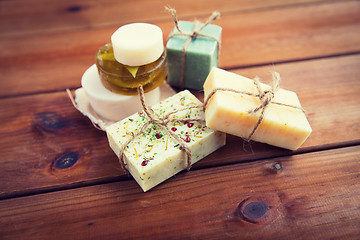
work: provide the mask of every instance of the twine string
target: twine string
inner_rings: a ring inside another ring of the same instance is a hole
[[[199,36],[210,38],[216,41],[217,43],[218,53],[220,53],[220,40],[213,36],[206,34],[201,33],[202,30],[213,21],[219,18],[220,17],[220,13],[216,11],[213,12],[204,24],[199,27],[200,23],[199,21],[195,21],[194,24],[194,28],[192,32],[185,32],[181,30],[178,23],[178,19],[176,14],[176,10],[174,8],[168,7],[166,5],[165,9],[168,11],[172,18],[174,22],[175,26],[178,31],[179,32],[174,32],[170,33],[169,38],[170,38],[174,36],[187,36],[189,37],[185,42],[183,46],[181,58],[181,69],[179,83],[179,88],[182,89],[184,88],[184,81],[185,63],[186,49],[191,42],[191,41],[196,39]]]
[[[304,112],[306,111],[301,107],[284,103],[273,101],[276,92],[278,91],[281,78],[280,79],[280,74],[276,72],[272,72],[273,83],[270,90],[263,91],[261,87],[261,83],[258,77],[255,77],[253,80],[258,93],[254,93],[246,91],[242,91],[229,88],[214,88],[207,97],[204,102],[204,108],[205,110],[210,100],[214,94],[218,91],[224,91],[256,97],[259,99],[260,103],[257,107],[248,111],[249,114],[253,114],[261,110],[260,115],[255,125],[247,138],[243,139],[249,142],[253,135],[263,120],[265,111],[267,107],[270,103],[273,104],[292,108],[300,110]]]
[[[173,137],[175,141],[179,143],[180,149],[186,153],[187,165],[187,170],[189,171],[191,167],[191,163],[192,157],[191,150],[179,136],[172,131],[168,123],[173,122],[185,122],[194,121],[205,122],[205,120],[200,118],[174,118],[170,117],[172,114],[189,109],[193,109],[197,108],[201,109],[205,106],[201,105],[203,104],[199,105],[189,106],[172,111],[168,113],[162,117],[156,115],[152,108],[146,105],[144,93],[142,85],[139,84],[138,91],[143,109],[149,118],[149,119],[139,130],[134,133],[132,133],[131,137],[127,139],[120,149],[119,156],[119,161],[122,167],[125,171],[127,170],[126,163],[124,156],[126,147],[136,138],[143,133],[148,126],[152,123],[161,125],[165,128],[169,135]]]

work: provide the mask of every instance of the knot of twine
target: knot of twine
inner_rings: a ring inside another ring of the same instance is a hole
[[[119,156],[120,163],[123,169],[125,170],[126,163],[124,159],[124,155],[125,149],[135,138],[142,134],[147,127],[152,123],[161,125],[167,130],[168,134],[174,138],[178,142],[180,146],[180,150],[185,151],[187,159],[187,170],[189,171],[191,167],[191,158],[192,160],[191,149],[185,143],[178,135],[174,133],[168,125],[168,123],[173,122],[183,122],[196,121],[205,122],[205,119],[195,118],[174,118],[170,117],[172,114],[189,109],[198,108],[200,109],[203,108],[203,104],[185,107],[177,110],[172,111],[168,113],[162,117],[159,116],[154,113],[153,109],[145,104],[145,98],[143,89],[142,85],[139,84],[138,91],[143,109],[149,118],[149,119],[139,130],[132,134],[130,138],[121,146]]]
[[[199,28],[200,22],[196,20],[194,23],[194,27],[193,32],[185,32],[181,30],[178,24],[178,19],[176,14],[176,10],[174,8],[166,7],[165,8],[169,13],[171,15],[174,22],[175,26],[178,31],[179,32],[173,32],[169,35],[169,39],[170,38],[177,35],[178,36],[187,36],[189,37],[185,42],[183,46],[181,60],[181,70],[179,82],[179,88],[182,89],[184,88],[184,81],[185,61],[186,49],[192,40],[194,40],[199,36],[210,38],[215,40],[217,43],[218,52],[220,52],[220,40],[213,36],[206,34],[201,33],[202,30],[213,21],[219,18],[220,17],[220,13],[216,11],[214,11],[205,23]]]
[[[212,96],[218,91],[225,91],[257,97],[260,101],[260,105],[253,109],[248,111],[249,114],[253,114],[261,110],[261,112],[258,120],[254,127],[247,138],[243,140],[249,142],[262,121],[264,116],[264,112],[269,104],[274,104],[288,107],[301,110],[301,111],[305,112],[303,108],[293,105],[273,101],[276,91],[279,89],[280,79],[281,81],[280,74],[276,72],[272,72],[273,83],[270,90],[264,91],[261,87],[261,83],[258,77],[255,77],[253,80],[256,87],[258,93],[254,93],[245,91],[241,91],[229,88],[214,88],[207,97],[204,102],[204,108],[206,108]]]

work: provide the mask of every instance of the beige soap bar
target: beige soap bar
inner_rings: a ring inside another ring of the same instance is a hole
[[[99,115],[106,120],[115,121],[121,120],[142,109],[141,103],[138,95],[123,95],[115,93],[105,88],[101,82],[95,63],[90,68],[86,70],[82,77],[81,83],[84,90],[93,110]],[[144,94],[147,100],[147,101],[151,106],[160,102],[161,92],[160,88],[158,87]]]
[[[261,114],[261,110],[255,113],[248,113],[261,104],[259,98],[254,96],[226,91],[216,91],[209,101],[206,108],[205,113],[206,123],[208,127],[247,139],[257,122]],[[308,137],[312,131],[309,123],[303,111],[299,109],[274,104],[270,103],[266,108],[263,119],[250,140],[257,141],[292,150],[298,149]],[[213,68],[206,80],[204,84],[205,100],[212,90],[216,88],[228,88],[257,94],[258,92],[253,80],[218,68]],[[285,90],[280,88],[275,94],[273,101],[295,106],[301,107],[299,100],[295,92]],[[272,89],[269,85],[260,83],[264,91]]]
[[[187,167],[187,160],[185,152],[180,149],[180,145],[168,132],[163,125],[152,123],[145,129],[145,131],[132,141],[125,149],[125,160],[128,170],[144,191],[148,190],[174,175]],[[192,163],[196,162],[213,152],[225,144],[225,133],[213,130],[205,126],[205,122],[194,121],[185,123],[179,122],[168,123],[171,130],[174,133],[191,149],[192,155]],[[110,126],[106,130],[110,146],[118,157],[120,157],[120,149],[123,143],[142,127],[149,119],[144,111],[134,114],[129,117]],[[193,95],[189,91],[185,90],[163,101],[152,108],[157,115],[162,117],[170,112],[182,109],[188,106],[201,105],[201,102]],[[194,108],[183,110],[169,116],[178,119],[184,118],[199,119],[204,119],[204,112],[202,108]]]

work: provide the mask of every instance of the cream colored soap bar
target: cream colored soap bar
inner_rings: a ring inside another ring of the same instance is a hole
[[[255,113],[248,113],[257,107],[261,104],[259,98],[243,94],[226,91],[217,91],[210,99],[207,105],[205,112],[206,123],[208,127],[234,135],[242,137],[246,139],[254,128],[261,114],[261,110]],[[257,141],[284,148],[295,150],[299,148],[309,136],[312,130],[308,121],[303,111],[299,109],[274,104],[270,103],[265,110],[263,119],[251,138],[251,140]],[[213,68],[206,80],[204,84],[205,100],[212,90],[216,88],[228,88],[257,94],[258,92],[253,80],[218,68]],[[285,90],[280,88],[275,94],[273,101],[295,106],[301,107],[299,100],[295,92]],[[265,91],[270,89],[270,86],[260,83],[261,87]]]
[[[152,122],[144,131],[144,132],[130,142],[125,149],[125,161],[129,171],[144,191],[148,190],[179,172],[187,167],[187,160],[185,152],[179,148],[179,144],[167,131],[164,126]],[[194,163],[211,153],[225,144],[225,134],[221,132],[216,131],[204,126],[204,122],[194,121],[184,123],[178,122],[168,123],[171,131],[177,134],[187,145],[191,149],[192,155],[192,163]],[[119,158],[121,145],[130,138],[136,132],[149,120],[147,115],[142,111],[131,116],[108,127],[106,130],[110,146]],[[152,108],[157,115],[162,117],[168,113],[189,106],[198,105],[202,103],[194,96],[189,91],[185,90],[163,101]],[[204,119],[204,113],[202,108],[194,108],[183,110],[171,115],[170,118],[200,118]]]
[[[132,23],[123,26],[116,30],[111,37],[112,47],[113,45],[114,56],[117,61],[123,64],[131,66],[136,66],[145,65],[155,61],[160,57],[164,50],[163,41],[163,36],[162,31],[159,27],[152,24],[144,23]]]
[[[102,116],[101,117],[111,121],[118,121],[123,119],[129,116],[135,112],[142,109],[141,103],[138,95],[123,95],[115,93],[109,90],[102,85],[95,63],[90,68],[86,70],[82,77],[81,83],[83,88],[84,89],[92,107],[98,115]],[[160,102],[161,93],[159,87],[151,91],[144,94],[147,100],[150,105],[156,104]]]

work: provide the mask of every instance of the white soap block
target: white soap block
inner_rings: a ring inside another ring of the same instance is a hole
[[[114,93],[107,89],[103,86],[99,77],[97,68],[95,64],[86,70],[82,77],[81,83],[91,105],[95,112],[105,119],[113,121],[117,121],[121,120],[142,109],[142,106],[138,95],[123,95]],[[149,105],[153,105],[160,102],[160,88],[158,87],[153,90],[144,94]]]
[[[211,98],[205,110],[206,124],[211,128],[247,139],[257,123],[261,113],[261,110],[255,113],[248,113],[252,110],[259,106],[261,103],[258,97],[226,91],[217,91]],[[251,140],[257,141],[284,148],[295,150],[299,148],[309,136],[312,130],[308,121],[303,111],[295,108],[270,103],[266,108],[263,119],[251,138]],[[213,68],[206,80],[204,84],[204,95],[206,99],[213,89],[220,88],[225,88],[257,94],[258,92],[253,80],[218,68]],[[299,100],[295,92],[289,91],[280,88],[275,94],[273,101],[290,105],[301,107]],[[260,84],[263,90],[269,90],[271,86],[264,84]]]
[[[131,23],[123,26],[116,30],[111,37],[112,47],[113,45],[115,59],[119,62],[126,65],[133,66],[138,66],[147,64],[153,62],[159,58],[164,51],[162,30],[158,27],[154,25],[146,23]]]
[[[185,152],[179,149],[179,144],[167,131],[162,125],[151,123],[144,132],[127,145],[125,152],[125,160],[128,170],[144,191],[148,190],[179,172],[187,167],[187,160]],[[225,144],[225,134],[221,132],[213,130],[205,126],[203,122],[194,121],[187,123],[169,123],[170,128],[184,141],[191,150],[192,154],[192,163],[194,163],[211,153]],[[139,112],[106,128],[108,138],[110,146],[117,156],[120,157],[120,151],[122,144],[132,137],[132,134],[140,129],[148,120],[147,115],[143,112]],[[189,106],[201,104],[201,102],[193,95],[189,91],[185,90],[163,101],[159,105],[152,107],[156,115],[163,116],[172,111]],[[204,118],[204,113],[202,108],[194,108],[175,113],[170,117],[179,118]]]

